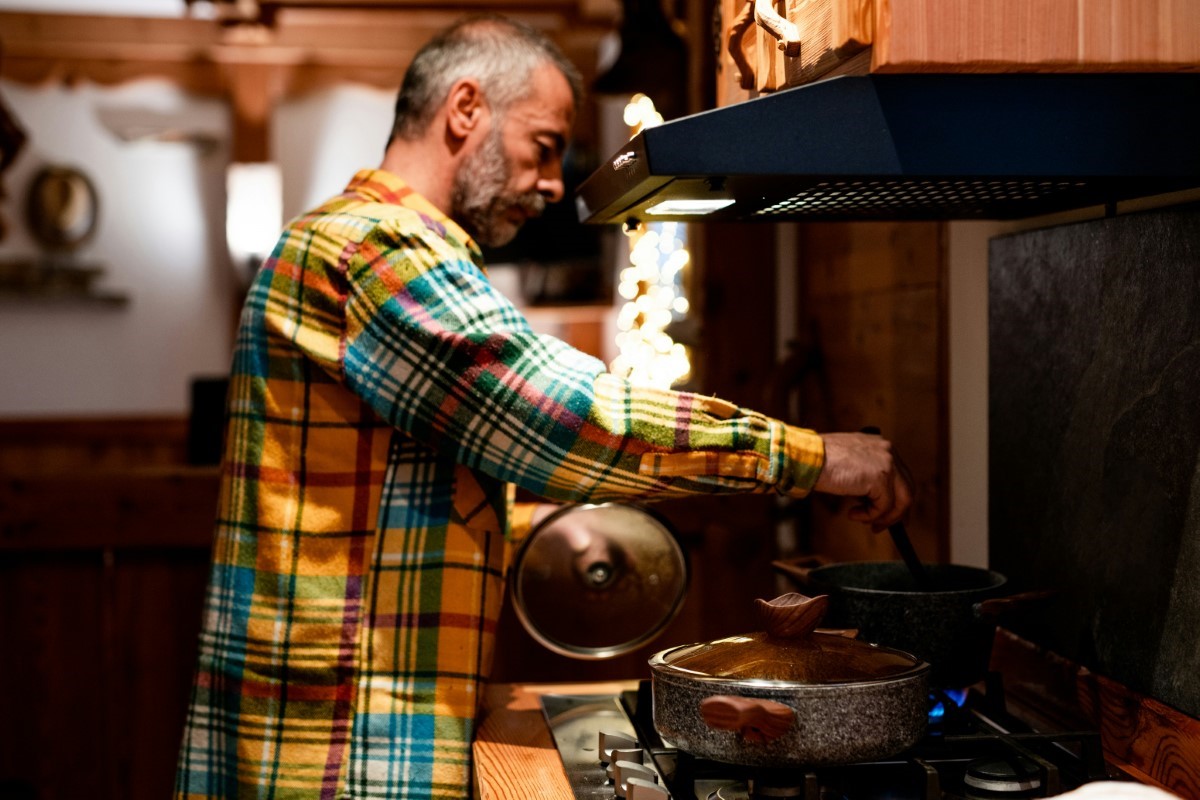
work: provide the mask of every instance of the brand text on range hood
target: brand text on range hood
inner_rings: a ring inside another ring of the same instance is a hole
[[[580,185],[575,202],[581,221],[603,223],[637,220],[780,220],[1020,218],[1200,186],[1200,74],[1143,74],[880,75],[839,77],[678,119],[640,132]]]

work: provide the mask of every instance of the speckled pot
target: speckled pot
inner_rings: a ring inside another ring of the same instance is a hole
[[[827,766],[890,757],[918,742],[926,730],[929,665],[923,662],[899,677],[852,683],[809,685],[785,681],[763,681],[705,676],[674,669],[668,662],[674,648],[657,653],[651,660],[654,724],[662,739],[694,755],[729,763],[763,767]],[[739,732],[712,728],[701,713],[701,703],[714,696],[757,698],[786,705],[795,712],[784,733],[771,741],[753,741]]]

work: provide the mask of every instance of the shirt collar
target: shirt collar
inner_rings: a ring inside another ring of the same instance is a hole
[[[405,207],[420,214],[429,226],[445,237],[456,240],[468,249],[476,263],[482,268],[483,256],[478,244],[464,229],[399,177],[392,173],[379,169],[364,169],[357,172],[347,187],[345,191],[376,202]]]

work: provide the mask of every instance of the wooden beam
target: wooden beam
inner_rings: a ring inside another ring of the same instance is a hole
[[[390,8],[376,10],[315,8],[282,9],[271,27],[221,24],[212,20],[0,12],[4,51],[0,76],[24,83],[95,81],[107,85],[145,77],[163,77],[198,95],[225,95],[243,64],[270,65],[276,69],[267,77],[256,70],[245,69],[246,80],[261,85],[242,90],[247,95],[291,96],[346,81],[361,82],[387,89],[396,88],[415,52],[437,32],[482,1],[466,4],[416,8],[404,11]],[[585,17],[582,12],[554,10],[568,4],[557,0],[540,5],[526,3],[488,4],[542,30],[577,54],[583,40],[591,57],[579,66],[589,72],[599,40],[613,28],[610,20]],[[587,0],[572,0],[571,5],[587,5]]]
[[[505,12],[555,37],[589,79],[600,40],[612,29],[609,21],[587,21],[597,10],[586,0],[473,0],[451,6],[422,3],[379,3],[373,9],[333,3],[276,4],[271,27],[255,24],[223,24],[218,20],[118,17],[112,16],[0,12],[0,31],[4,32],[5,58],[0,64],[0,76],[28,84],[93,82],[110,85],[145,77],[162,77],[197,95],[228,97],[233,111],[232,156],[235,161],[270,160],[270,123],[273,110],[283,99],[346,83],[357,83],[392,90],[398,87],[413,56],[426,41],[467,11],[485,8]]]
[[[16,12],[0,12],[0,34],[3,38],[4,57],[0,64],[0,77],[28,84],[59,83],[72,84],[85,80],[110,85],[145,77],[163,77],[194,93],[207,95],[218,94],[221,90],[219,77],[208,54],[209,49],[220,41],[221,30],[210,22],[201,20],[117,17],[84,15],[57,15]]]

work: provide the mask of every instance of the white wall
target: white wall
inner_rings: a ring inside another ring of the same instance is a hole
[[[283,215],[289,219],[340,192],[359,169],[377,167],[381,161],[391,127],[396,92],[352,85],[344,85],[283,103],[274,115],[271,146],[273,154],[283,167]]]
[[[948,261],[949,417],[950,559],[951,563],[987,567],[988,529],[988,240],[1010,229],[1007,223],[958,221],[948,225]]]
[[[25,147],[4,178],[2,212],[9,223],[9,234],[0,244],[0,260],[28,258],[39,253],[23,222],[25,195],[34,173],[45,164],[73,165],[88,173],[99,195],[99,221],[93,237],[76,255],[107,270],[100,283],[105,290],[129,295],[129,304],[119,308],[26,301],[0,301],[0,416],[167,414],[186,412],[191,377],[228,371],[233,313],[232,275],[223,241],[224,169],[227,159],[228,108],[221,101],[192,99],[165,82],[148,81],[112,88],[91,85],[31,87],[0,80],[0,92],[29,137]],[[182,132],[203,135],[210,145],[202,147],[187,142],[123,141],[99,120],[131,114],[169,123]]]
[[[182,17],[188,13],[188,7],[184,0],[0,0],[0,8],[7,10],[43,13],[68,13],[106,15],[123,15],[165,17]],[[194,8],[197,15],[207,13],[207,8],[203,3]]]
[[[224,101],[189,97],[165,82],[149,81],[112,88],[92,86],[35,88],[0,80],[0,93],[31,139],[3,180],[8,196],[0,204],[10,232],[0,244],[0,261],[36,255],[38,248],[24,227],[24,196],[35,171],[47,162],[81,167],[95,183],[102,207],[95,237],[77,254],[81,260],[101,263],[107,271],[99,286],[107,291],[128,293],[131,302],[123,308],[0,301],[0,416],[186,414],[191,378],[227,373],[239,290],[224,239],[225,169],[229,160],[229,108]],[[358,170],[379,165],[391,127],[395,92],[347,84],[280,104],[272,119],[271,150],[282,169],[284,219],[289,219],[340,192]],[[210,146],[164,141],[121,141],[100,119],[126,128],[169,125],[172,137],[184,134],[209,140]],[[535,328],[553,332],[552,325],[535,323]]]
[[[223,100],[189,97],[166,82],[144,81],[117,87],[33,87],[0,80],[0,93],[30,138],[3,182],[8,195],[0,205],[10,230],[0,245],[0,261],[34,257],[40,251],[24,225],[24,199],[35,172],[45,164],[75,165],[89,175],[99,194],[100,218],[94,237],[75,254],[81,263],[101,265],[106,271],[97,287],[131,298],[125,307],[56,304],[29,300],[0,302],[0,416],[185,414],[192,377],[227,373],[238,292],[224,239],[225,169],[229,159],[230,110]],[[348,85],[282,104],[273,121],[272,149],[283,167],[284,215],[288,219],[341,190],[359,168],[378,166],[390,128],[394,94]],[[201,141],[124,141],[109,128],[146,130],[149,124],[168,136]]]

